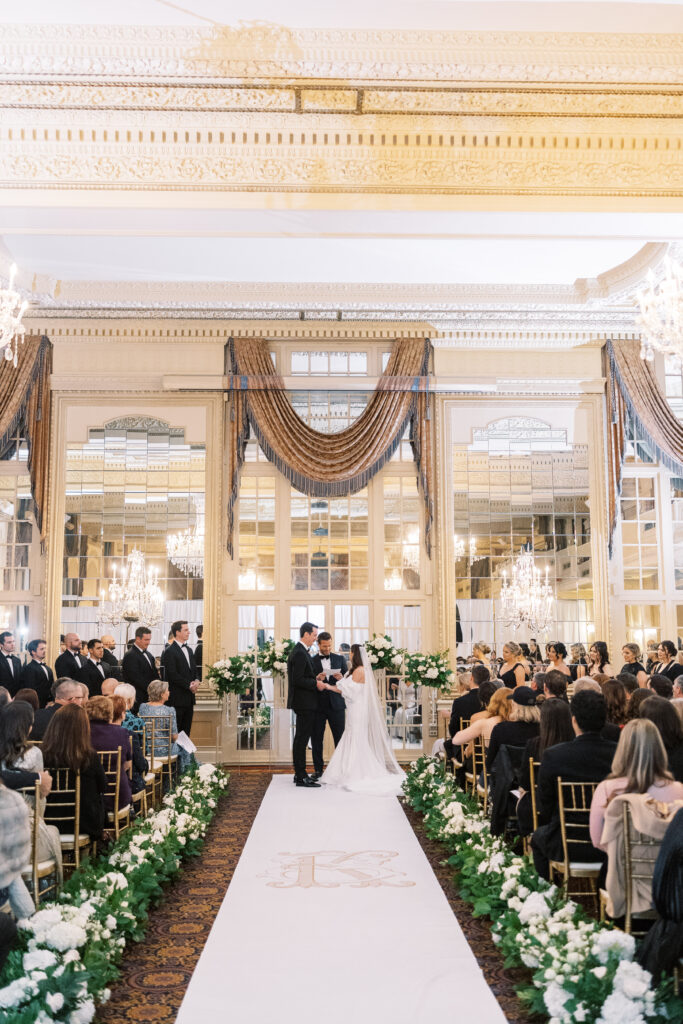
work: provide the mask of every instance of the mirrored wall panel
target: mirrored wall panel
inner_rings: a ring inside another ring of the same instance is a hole
[[[196,645],[196,627],[202,622],[204,569],[205,489],[205,444],[187,443],[182,429],[148,417],[126,417],[89,430],[87,443],[70,443],[67,448],[62,615],[62,632],[75,631],[83,640],[106,633],[115,636],[117,657],[124,655],[126,636],[132,637],[139,621],[111,621],[126,614],[126,594],[117,596],[110,585],[143,562],[147,581],[158,589],[148,593],[147,607],[133,606],[133,611],[143,611],[152,627],[152,652],[161,654],[171,624],[176,619],[187,619],[190,625],[190,645]]]
[[[565,431],[530,418],[505,418],[474,432],[471,445],[453,445],[453,544],[459,653],[469,654],[475,641],[485,641],[500,654],[505,639],[527,642],[534,634],[522,627],[514,631],[503,619],[500,596],[505,573],[510,580],[513,562],[522,549],[530,549],[544,580],[546,572],[555,598],[552,621],[544,637],[536,638],[588,643],[594,639],[588,452],[587,445],[569,445]]]

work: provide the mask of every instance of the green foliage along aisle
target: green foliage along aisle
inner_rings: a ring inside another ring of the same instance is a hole
[[[446,846],[461,896],[473,905],[473,915],[491,917],[493,937],[505,956],[506,966],[524,965],[533,971],[532,984],[517,991],[535,1012],[550,1018],[550,1024],[657,1024],[683,1020],[683,1004],[672,996],[670,984],[653,990],[651,975],[634,962],[635,943],[633,937],[588,917],[577,904],[565,898],[560,889],[540,878],[528,858],[517,856],[503,840],[491,835],[488,822],[473,799],[454,789],[436,758],[424,757],[413,763],[404,785],[405,798],[413,809],[423,814],[426,833]]]
[[[5,1024],[87,1024],[94,1017],[96,1004],[109,999],[108,985],[119,975],[118,962],[127,943],[140,941],[144,937],[150,907],[161,899],[164,884],[180,872],[182,859],[200,855],[207,830],[216,812],[219,797],[228,785],[228,774],[207,763],[185,773],[176,788],[164,798],[164,807],[127,830],[105,856],[85,865],[66,883],[57,901],[46,905],[30,918],[20,923],[20,947],[12,951],[0,980],[0,1023]]]

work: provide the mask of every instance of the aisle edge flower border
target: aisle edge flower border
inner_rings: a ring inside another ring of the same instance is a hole
[[[380,635],[374,634],[365,644],[373,668],[400,675],[402,669],[407,684],[426,686],[448,694],[456,678],[448,660],[449,651],[426,654],[418,652],[410,653],[396,646],[388,634]],[[217,661],[206,669],[206,677],[211,683],[217,695],[222,697],[230,693],[241,695],[252,689],[255,675],[259,671],[266,675],[286,673],[288,657],[296,642],[286,637],[279,641],[269,640],[260,648],[251,647],[243,654],[233,655]]]
[[[90,1024],[97,1005],[110,999],[109,984],[118,976],[120,959],[127,942],[138,942],[144,937],[149,909],[162,896],[162,885],[180,872],[181,860],[200,855],[204,837],[216,812],[218,799],[228,785],[229,775],[213,765],[205,764],[184,774],[176,788],[164,798],[162,808],[126,831],[104,857],[84,864],[66,883],[57,900],[42,907],[32,917],[19,923],[19,947],[11,951],[0,980],[0,1022],[10,1024]]]
[[[492,937],[505,956],[505,966],[525,966],[533,971],[532,984],[518,987],[518,994],[534,1011],[550,1018],[550,1024],[657,1024],[682,1019],[683,1004],[673,995],[670,981],[653,989],[652,976],[633,960],[636,945],[633,937],[587,916],[580,906],[565,897],[560,889],[540,878],[529,858],[517,856],[502,838],[491,836],[488,821],[473,799],[453,789],[437,759],[425,756],[412,763],[404,785],[405,801],[423,816],[426,835],[444,844],[450,855],[447,862],[454,870],[460,895],[473,906],[473,916],[488,916],[492,921]]]

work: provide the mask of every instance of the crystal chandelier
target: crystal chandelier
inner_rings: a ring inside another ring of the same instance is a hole
[[[454,556],[455,560],[459,560],[465,556],[466,544],[464,539],[455,534],[454,537]],[[472,566],[477,561],[481,560],[484,556],[476,554],[476,537],[472,536],[469,539],[469,565]]]
[[[113,567],[114,578],[109,585],[107,596],[108,607],[104,607],[105,593],[101,592],[100,620],[116,627],[123,621],[127,622],[126,639],[131,624],[136,622],[149,627],[157,625],[163,619],[164,595],[158,584],[158,571],[146,567],[144,553],[135,547],[127,557],[124,573],[121,579],[117,578],[116,566]]]
[[[663,261],[664,275],[657,285],[651,269],[648,274],[646,287],[637,296],[641,314],[636,320],[641,332],[641,357],[652,361],[656,353],[660,353],[675,360],[679,368],[683,367],[683,265],[673,262],[668,255]]]
[[[0,350],[4,348],[4,357],[16,367],[18,360],[18,347],[19,339],[23,339],[25,328],[21,322],[28,305],[28,301],[22,301],[21,296],[13,287],[17,269],[16,264],[11,264],[9,282],[7,288],[0,289]]]
[[[170,561],[186,575],[201,578],[204,574],[204,546],[205,536],[203,507],[196,509],[196,517],[194,526],[182,532],[168,535],[166,541],[167,555]]]
[[[515,630],[522,626],[528,627],[532,634],[546,632],[552,621],[554,606],[554,594],[548,578],[548,567],[546,567],[544,580],[540,569],[535,565],[533,553],[528,547],[521,550],[512,567],[512,580],[508,583],[506,571],[503,572],[503,583],[500,596],[502,616],[505,624]]]

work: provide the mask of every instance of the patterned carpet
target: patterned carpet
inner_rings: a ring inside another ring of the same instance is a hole
[[[272,773],[266,769],[250,769],[231,773],[230,788],[209,831],[202,857],[188,863],[176,883],[167,890],[163,902],[151,915],[145,939],[127,950],[123,958],[121,978],[113,988],[111,1000],[98,1011],[96,1022],[106,1024],[172,1024],[238,861]],[[492,989],[510,1024],[529,1024],[529,1019],[514,993],[513,982],[523,977],[523,973],[504,969],[501,957],[491,940],[489,927],[485,922],[471,918],[466,904],[459,899],[450,878],[450,871],[442,867],[443,849],[424,837],[419,816],[406,809],[406,813]]]

